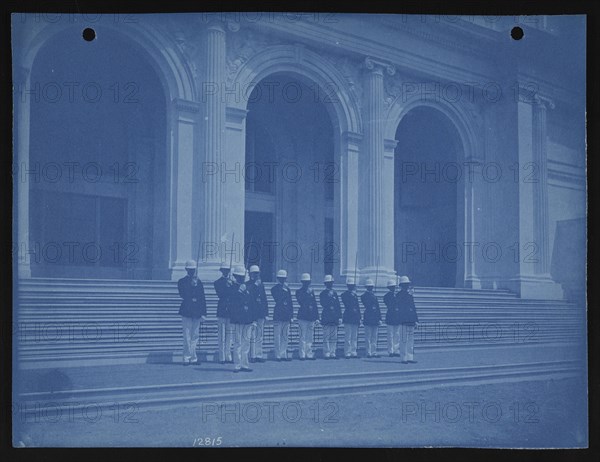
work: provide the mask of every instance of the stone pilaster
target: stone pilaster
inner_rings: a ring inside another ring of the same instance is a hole
[[[518,153],[519,171],[534,172],[525,178],[519,177],[519,238],[518,273],[510,282],[510,288],[519,293],[522,298],[561,299],[563,295],[560,285],[551,279],[549,272],[550,259],[549,250],[549,231],[547,187],[547,160],[546,139],[547,135],[546,110],[554,106],[549,99],[538,96],[532,99],[517,101],[518,127]]]
[[[171,210],[172,210],[170,227],[171,233],[171,252],[170,262],[172,279],[177,279],[185,275],[185,261],[191,258],[196,258],[195,253],[198,243],[193,244],[193,215],[197,209],[197,202],[194,197],[193,176],[194,155],[197,144],[196,135],[197,121],[200,111],[200,106],[196,102],[177,99],[173,101],[171,123],[173,161],[171,173]]]

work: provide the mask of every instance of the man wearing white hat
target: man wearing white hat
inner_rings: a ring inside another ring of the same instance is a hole
[[[365,332],[365,336],[367,355],[368,358],[377,357],[378,330],[381,323],[381,313],[377,297],[374,291],[374,284],[371,278],[365,281],[366,290],[361,296],[361,300],[365,309],[363,316],[363,321]]]
[[[274,328],[274,348],[276,360],[281,361],[291,361],[291,357],[289,357],[287,351],[289,339],[289,333],[291,321],[293,317],[293,306],[291,290],[286,283],[287,273],[284,269],[277,272],[277,279],[278,283],[271,288],[271,293],[275,301],[275,305],[273,314]]]
[[[400,344],[400,327],[399,310],[396,296],[396,282],[394,279],[390,279],[387,284],[388,290],[384,297],[384,302],[387,308],[386,316],[388,352],[390,357],[400,356],[399,352]]]
[[[248,353],[249,355],[251,334],[254,326],[254,318],[252,297],[246,286],[245,281],[246,270],[242,267],[236,267],[233,272],[235,280],[230,289],[230,321],[233,327],[234,333],[234,372],[250,372]]]
[[[320,302],[322,307],[321,318],[321,324],[323,327],[323,353],[325,359],[337,359],[336,354],[338,327],[342,321],[342,316],[339,298],[337,293],[333,288],[333,284],[334,280],[332,275],[326,275],[324,279],[325,288],[320,294]]]
[[[217,325],[218,359],[221,364],[228,363],[232,363],[232,354],[233,338],[229,316],[229,292],[233,282],[229,276],[231,268],[229,263],[223,262],[220,267],[222,276],[214,282],[214,287],[218,297],[217,314]]]
[[[314,361],[315,357],[312,348],[315,325],[319,317],[316,297],[312,288],[310,288],[311,278],[310,273],[303,273],[301,276],[302,287],[296,290],[296,298],[299,304],[299,309],[297,315],[300,333],[299,356],[301,360],[309,359]]]
[[[247,284],[248,289],[252,297],[253,303],[253,308],[255,315],[255,322],[256,326],[252,332],[250,348],[250,362],[264,362],[263,351],[264,328],[266,320],[268,316],[268,303],[265,289],[260,278],[260,269],[258,265],[252,265],[249,269],[249,280]]]
[[[400,339],[400,354],[402,358],[402,363],[417,363],[414,359],[414,330],[418,323],[418,318],[413,296],[410,292],[410,279],[406,276],[401,276],[399,279],[400,290],[396,296],[399,313],[399,319],[401,328]]]
[[[199,337],[199,331],[200,323],[206,320],[206,314],[207,312],[204,288],[202,282],[197,276],[197,263],[193,260],[188,260],[185,265],[187,275],[178,281],[178,292],[182,299],[179,312],[182,318],[183,336],[183,365],[197,364],[198,360],[196,350]]]
[[[344,335],[344,353],[346,358],[357,358],[357,347],[358,329],[361,319],[358,295],[356,291],[356,285],[353,278],[346,278],[347,290],[341,294],[341,298],[345,309],[343,313]]]

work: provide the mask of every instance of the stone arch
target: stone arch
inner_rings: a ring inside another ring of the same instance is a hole
[[[390,109],[386,118],[385,135],[385,139],[391,140],[395,139],[397,129],[403,117],[414,108],[419,107],[429,107],[437,110],[446,116],[456,129],[459,135],[461,141],[465,159],[479,159],[483,157],[480,145],[473,129],[473,124],[470,118],[462,107],[442,101],[431,101],[416,99],[405,104],[395,103]]]
[[[163,86],[168,103],[176,98],[187,100],[195,100],[196,93],[192,73],[190,68],[180,51],[176,49],[175,44],[171,46],[170,41],[160,33],[138,24],[132,24],[122,28],[108,22],[94,26],[101,34],[103,30],[114,32],[129,40],[145,54],[150,65],[155,68],[157,75]],[[48,41],[58,34],[71,30],[77,39],[81,39],[81,25],[63,24],[48,24],[38,30],[36,34],[29,39],[28,43],[21,44],[19,48],[26,50],[22,56],[19,64],[26,69],[31,69],[40,50]]]
[[[175,251],[173,247],[179,244],[170,231],[175,215],[174,211],[180,202],[171,185],[177,183],[177,170],[168,167],[179,160],[180,150],[177,145],[178,121],[181,103],[191,102],[192,110],[196,110],[196,90],[192,70],[184,55],[173,40],[163,33],[147,25],[139,24],[114,24],[107,22],[90,24],[97,32],[97,40],[106,35],[114,34],[116,38],[130,44],[155,73],[158,84],[164,95],[165,131],[164,139],[157,140],[157,149],[164,153],[167,168],[163,170],[164,180],[164,215],[158,228],[154,232],[167,237],[165,242],[155,238],[154,242],[160,242],[154,250],[155,262],[160,262],[156,269],[152,268],[152,278],[169,278]],[[63,21],[39,23],[20,28],[15,26],[13,37],[16,52],[14,62],[14,74],[15,84],[23,91],[30,87],[31,73],[44,46],[62,34],[72,35],[73,40],[82,40],[81,33],[85,24]],[[29,144],[30,104],[18,97],[15,101],[15,116],[17,130],[15,155],[21,164],[29,162]],[[18,183],[16,194],[19,205],[18,223],[17,228],[20,240],[29,243],[29,182]],[[31,270],[29,258],[21,258],[19,262],[19,276],[31,277]]]
[[[460,142],[460,149],[463,154],[462,161],[480,163],[485,159],[482,141],[477,135],[473,127],[474,123],[464,107],[439,101],[414,100],[404,104],[396,103],[390,109],[386,118],[385,135],[385,140],[395,140],[397,130],[404,116],[416,108],[429,108],[435,110],[444,115],[456,131]],[[466,257],[474,252],[473,244],[482,231],[477,224],[475,208],[475,196],[481,193],[479,181],[464,181],[464,174],[460,184],[464,199],[457,202],[457,244],[463,239],[462,244],[471,246],[469,250],[464,251],[462,260],[457,268],[457,284],[469,287],[478,287],[479,281],[475,271],[475,261]]]
[[[285,72],[299,75],[316,83],[324,93],[321,99],[325,104],[329,111],[335,126],[339,128],[338,134],[346,132],[362,133],[362,124],[360,112],[344,77],[334,66],[318,54],[299,45],[281,45],[267,48],[253,56],[239,68],[233,79],[233,86],[241,92],[240,97],[235,101],[231,101],[228,105],[244,110],[248,104],[248,99],[256,85],[264,78],[274,73]]]

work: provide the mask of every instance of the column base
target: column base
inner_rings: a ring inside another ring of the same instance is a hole
[[[470,276],[466,278],[465,277],[464,284],[463,282],[465,288],[474,289],[480,289],[484,288],[483,285],[482,281],[479,277],[475,276]]]
[[[19,279],[28,279],[32,277],[31,269],[31,265],[27,263],[19,263],[17,266],[17,274]]]
[[[366,280],[371,278],[377,287],[385,287],[389,279],[396,279],[396,273],[394,270],[387,268],[366,267],[356,272],[357,285],[363,286]],[[345,283],[346,278],[354,278],[354,269],[347,269],[342,273],[340,282]]]
[[[518,275],[518,276],[507,281],[507,288],[512,291],[516,292],[521,298],[528,299],[539,299],[560,300],[564,299],[564,295],[562,287],[560,284],[551,279],[550,275]]]

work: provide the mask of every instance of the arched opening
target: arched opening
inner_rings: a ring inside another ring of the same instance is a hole
[[[166,105],[163,87],[154,69],[135,45],[115,32],[101,34],[91,43],[69,30],[52,37],[40,48],[32,67],[31,84],[35,94],[31,97],[30,158],[30,232],[36,254],[31,263],[32,276],[51,277],[114,278],[150,279],[153,268],[167,266],[160,241],[166,234],[165,206],[166,186]]]
[[[394,197],[395,267],[398,274],[408,274],[417,286],[453,287],[462,284],[460,270],[464,253],[464,239],[460,238],[463,228],[460,217],[465,213],[460,198],[464,199],[462,163],[457,162],[463,155],[460,137],[455,127],[445,114],[434,108],[422,106],[408,111],[398,125],[396,135]]]
[[[288,73],[274,73],[260,81],[249,96],[246,126],[245,203],[245,246],[248,264],[260,264],[262,280],[272,281],[277,268],[285,268],[291,281],[297,279],[302,272],[312,271],[314,280],[334,271],[334,205],[335,186],[338,180],[334,160],[334,133],[331,118],[315,83],[299,75]]]

